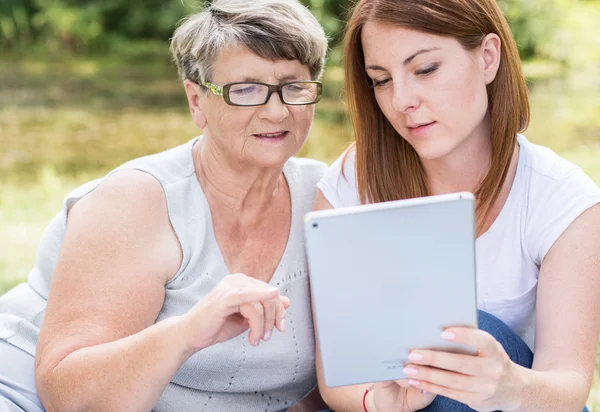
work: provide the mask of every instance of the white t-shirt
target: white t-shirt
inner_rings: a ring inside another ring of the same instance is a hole
[[[520,150],[515,180],[503,209],[488,231],[476,240],[476,256],[478,308],[493,314],[510,326],[533,350],[535,333],[535,310],[537,285],[540,266],[547,252],[568,226],[583,212],[600,201],[600,189],[579,167],[563,159],[547,148],[530,143],[524,136],[518,135]],[[317,185],[332,206],[336,208],[360,205],[357,188],[355,170],[355,152],[351,151],[344,162],[344,154],[333,163],[326,174]]]

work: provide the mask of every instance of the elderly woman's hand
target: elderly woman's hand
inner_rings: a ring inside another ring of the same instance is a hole
[[[285,312],[291,301],[286,297],[279,295],[278,289],[264,282],[242,274],[233,274],[226,277],[202,300],[185,315],[180,318],[180,330],[187,340],[192,353],[212,345],[232,339],[250,328],[249,339],[250,344],[255,346],[259,344],[261,339],[265,341],[270,339],[272,331],[275,327],[283,333],[285,326]]]

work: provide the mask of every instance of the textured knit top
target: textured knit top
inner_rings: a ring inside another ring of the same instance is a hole
[[[283,255],[270,283],[291,299],[292,305],[286,312],[286,333],[275,331],[271,339],[257,347],[248,344],[248,331],[229,341],[209,347],[195,354],[183,364],[167,387],[153,410],[158,411],[278,411],[287,409],[316,387],[314,341],[308,278],[303,239],[303,215],[311,209],[314,200],[316,184],[327,169],[325,164],[307,159],[292,158],[284,165],[283,172],[291,192],[291,222],[289,238]],[[219,281],[229,274],[215,238],[209,204],[196,177],[191,150],[197,138],[185,144],[163,152],[128,162],[110,173],[125,169],[136,169],[150,174],[160,182],[165,192],[169,218],[180,243],[183,256],[181,267],[166,285],[164,304],[156,321],[184,314],[212,290]],[[65,235],[68,211],[73,204],[96,188],[103,180],[99,179],[81,186],[68,195],[61,211],[47,227],[39,244],[35,266],[30,273],[27,282],[15,287],[0,298],[0,338],[34,356],[40,327],[43,320],[49,289],[57,259]]]

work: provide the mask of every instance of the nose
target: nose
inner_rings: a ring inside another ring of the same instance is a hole
[[[394,85],[392,100],[392,108],[399,113],[410,113],[417,109],[420,103],[415,87],[408,82],[397,81],[394,79]]]
[[[288,108],[282,101],[278,93],[272,93],[269,99],[265,105],[261,107],[259,114],[259,118],[270,121],[275,123],[283,121],[289,114]]]

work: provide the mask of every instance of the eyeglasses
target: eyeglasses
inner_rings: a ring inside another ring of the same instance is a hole
[[[239,82],[229,83],[221,86],[208,82],[203,83],[214,95],[223,96],[226,103],[233,106],[258,106],[266,104],[275,91],[278,95],[283,103],[289,105],[308,105],[317,103],[321,99],[322,93],[322,83],[317,81],[296,81],[278,85],[273,85],[257,82]]]

